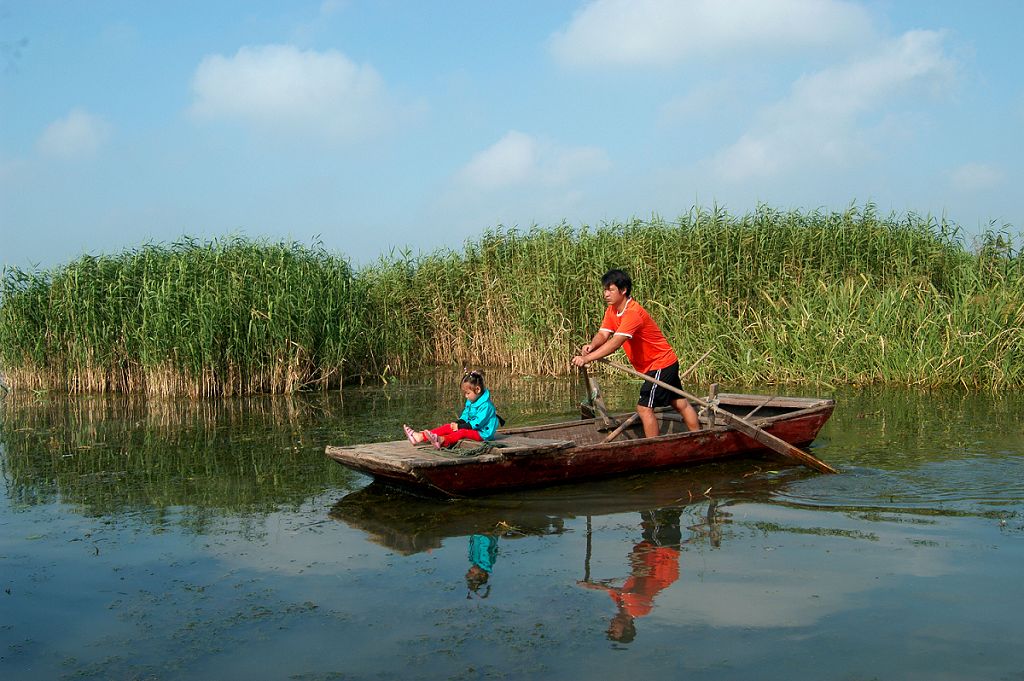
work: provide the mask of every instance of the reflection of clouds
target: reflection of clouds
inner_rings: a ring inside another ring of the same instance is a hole
[[[896,515],[896,521],[867,522],[839,512],[802,509],[763,504],[740,504],[729,507],[733,522],[726,529],[720,548],[714,550],[706,543],[684,544],[678,581],[658,596],[653,612],[646,619],[654,622],[722,627],[753,627],[760,628],[809,626],[832,614],[857,606],[858,596],[903,580],[936,577],[953,572],[951,550],[941,543],[951,532],[950,524],[968,522],[959,518],[940,518],[936,525],[905,523]],[[617,542],[595,543],[595,553],[601,555],[599,575],[626,574],[628,546],[639,530],[630,528]],[[621,522],[628,514],[607,519],[600,532],[615,532],[626,528]],[[687,522],[688,509],[682,520]]]
[[[287,575],[329,575],[338,573],[340,562],[346,572],[380,568],[390,552],[368,541],[365,534],[344,524],[326,519],[326,509],[335,496],[313,498],[297,509],[282,510],[259,517],[218,518],[217,527],[211,528],[203,538],[202,549],[228,567]]]
[[[977,518],[937,517],[922,523],[920,518],[892,512],[875,520],[838,511],[756,503],[737,503],[724,508],[721,544],[715,549],[700,524],[705,517],[706,503],[687,506],[682,514],[683,542],[679,580],[659,594],[646,621],[664,624],[759,628],[808,626],[873,598],[869,592],[899,586],[901,581],[940,577],[955,572],[953,552],[963,550],[959,542],[950,544],[950,536],[970,536]],[[390,578],[413,579],[401,565],[406,559],[420,563],[426,556],[403,556],[374,543],[370,535],[343,522],[324,519],[330,499],[321,496],[294,510],[272,513],[260,518],[219,519],[221,533],[211,529],[201,548],[229,569],[288,575],[348,576],[375,573],[386,583]],[[580,516],[565,518],[569,532],[509,543],[505,557],[509,573],[517,573],[518,589],[540,589],[557,586],[556,581],[574,582],[583,576],[587,522]],[[590,568],[594,579],[622,580],[631,572],[628,557],[641,532],[638,512],[594,516]],[[465,558],[465,536],[437,537],[438,553],[441,581],[457,577]]]

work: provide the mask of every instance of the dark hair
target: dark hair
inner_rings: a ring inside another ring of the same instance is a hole
[[[490,592],[491,586],[488,582],[489,578],[489,573],[475,565],[470,567],[465,577],[468,590],[467,595],[467,599],[471,599],[474,594],[479,598],[483,599],[488,597]]]
[[[636,628],[634,620],[626,611],[621,610],[611,619],[607,632],[607,639],[623,643],[630,643],[636,638]]]
[[[475,370],[466,370],[462,378],[460,383],[469,383],[473,388],[478,388],[482,391],[484,388],[484,380],[482,372]]]
[[[632,288],[632,282],[630,276],[620,269],[611,269],[602,278],[601,282],[604,289],[613,284],[624,294],[629,295]]]

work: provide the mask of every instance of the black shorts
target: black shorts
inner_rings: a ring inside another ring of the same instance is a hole
[[[643,381],[637,406],[645,406],[653,408],[671,405],[676,399],[685,399],[680,395],[648,381]],[[646,373],[651,377],[678,388],[683,389],[679,377],[679,365],[677,361],[671,365]]]

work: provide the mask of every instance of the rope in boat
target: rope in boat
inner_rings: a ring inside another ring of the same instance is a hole
[[[461,458],[479,456],[493,449],[502,448],[506,446],[489,441],[483,441],[478,446],[470,448],[462,447],[457,445],[449,448],[444,446],[439,450],[434,450],[429,446],[425,446],[421,443],[417,444],[417,449],[421,449],[425,451],[432,451],[438,455],[447,458]]]
[[[448,450],[442,455],[453,456],[458,458],[478,456],[498,447],[499,446],[489,441],[483,441],[480,445],[470,448],[457,447]]]

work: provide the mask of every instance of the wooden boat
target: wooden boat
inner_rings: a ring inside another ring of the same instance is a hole
[[[646,439],[638,422],[626,427],[612,440],[607,442],[612,426],[597,418],[501,430],[482,453],[480,443],[464,441],[451,450],[436,450],[428,446],[412,446],[407,440],[326,448],[326,455],[341,464],[386,483],[447,496],[469,496],[519,488],[542,486],[674,467],[711,461],[765,450],[766,446],[728,424],[730,420],[710,410],[701,415],[702,430],[689,433],[676,411],[658,410],[659,436]],[[810,444],[834,410],[834,400],[721,393],[716,398],[717,408],[747,421],[786,443],[797,446]],[[629,414],[621,414],[615,419],[625,421]]]

